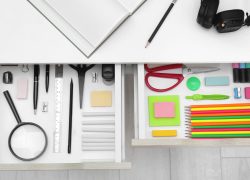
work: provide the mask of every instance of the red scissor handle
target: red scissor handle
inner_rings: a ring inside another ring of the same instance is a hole
[[[144,67],[147,72],[157,72],[166,70],[177,69],[183,68],[183,64],[172,64],[161,66],[150,68],[147,63],[146,65],[145,63]]]
[[[171,74],[155,73],[147,73],[145,77],[145,83],[150,90],[157,92],[165,92],[173,89],[179,85],[184,79],[184,76],[181,74]],[[175,84],[167,88],[163,89],[159,89],[155,88],[150,85],[149,80],[150,77],[166,78],[171,79],[175,79],[178,81]]]
[[[181,74],[177,74],[171,73],[173,74],[167,73],[160,73],[157,71],[162,71],[166,70],[175,69],[183,68],[183,64],[174,64],[162,66],[151,68],[150,69],[146,63],[145,66],[144,64],[145,70],[149,73],[146,73],[145,78],[145,83],[148,88],[153,91],[158,92],[165,92],[173,89],[179,85],[184,79],[184,76]],[[152,87],[149,82],[149,78],[151,77],[163,78],[170,79],[175,79],[178,81],[175,84],[169,87],[164,89],[160,89]]]

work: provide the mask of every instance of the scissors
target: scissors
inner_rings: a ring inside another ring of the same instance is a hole
[[[76,70],[78,74],[79,88],[79,93],[80,107],[82,110],[83,96],[83,91],[85,79],[85,76],[86,72],[95,66],[94,64],[89,65],[81,64],[74,65],[70,64],[69,66],[75,70]]]
[[[145,76],[145,83],[148,88],[153,91],[158,92],[165,92],[173,89],[176,87],[184,80],[185,76],[192,74],[206,73],[220,70],[220,68],[214,67],[189,67],[183,64],[173,64],[155,67],[151,68],[146,64],[145,63],[144,67],[147,72]],[[159,89],[152,86],[151,85],[149,81],[150,76],[151,77],[157,77],[159,78],[174,79],[178,81],[173,85],[164,89]],[[169,70],[173,70],[175,69],[181,69],[183,73],[179,74],[162,72],[163,71]]]

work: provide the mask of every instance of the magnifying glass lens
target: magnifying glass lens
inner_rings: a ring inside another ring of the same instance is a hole
[[[35,158],[38,156],[43,152],[46,145],[46,139],[45,135],[41,129],[35,126],[30,124],[26,124],[26,125],[19,126],[13,133],[12,135],[10,144],[13,151],[16,155],[24,159],[30,159]]]

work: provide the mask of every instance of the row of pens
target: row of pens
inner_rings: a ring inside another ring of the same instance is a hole
[[[185,107],[186,125],[188,127],[186,132],[186,136],[190,138],[202,139],[225,138],[245,138],[250,137],[250,103],[239,103],[237,104],[221,104],[199,105],[193,105]]]

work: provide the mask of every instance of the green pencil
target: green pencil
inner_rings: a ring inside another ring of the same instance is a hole
[[[250,125],[220,125],[216,126],[197,126],[191,127],[194,129],[204,129],[219,128],[250,128]]]

